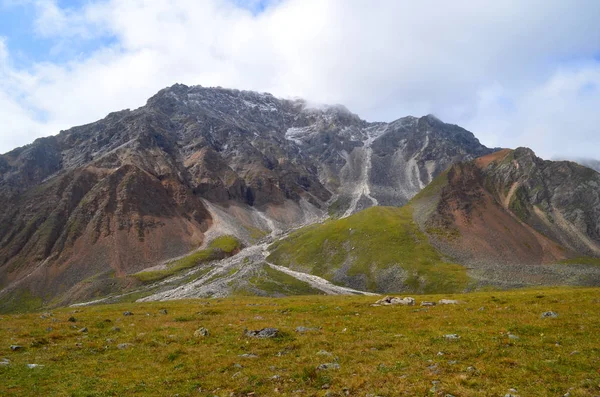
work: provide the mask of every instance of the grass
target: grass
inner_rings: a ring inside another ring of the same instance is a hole
[[[568,259],[560,261],[561,264],[566,264],[585,265],[589,265],[600,266],[600,258],[590,257],[578,257],[574,258]]]
[[[234,236],[220,236],[211,241],[207,249],[196,251],[185,257],[175,261],[168,263],[165,269],[152,271],[145,271],[134,274],[133,276],[144,283],[154,282],[171,276],[183,270],[191,268],[203,263],[209,262],[215,260],[222,259],[231,255],[241,248],[241,244]]]
[[[249,280],[250,285],[254,288],[258,289],[272,296],[275,295],[322,295],[323,292],[310,286],[310,284],[306,283],[278,270],[272,268],[265,263],[259,274]]]
[[[7,396],[219,396],[324,396],[327,391],[334,396],[482,396],[504,396],[514,387],[521,396],[561,396],[570,391],[570,397],[592,397],[600,394],[600,318],[597,314],[600,303],[600,289],[553,288],[549,289],[475,293],[464,295],[416,296],[417,300],[459,299],[462,303],[454,306],[420,307],[370,307],[377,297],[347,297],[317,296],[274,299],[252,297],[93,306],[79,309],[66,308],[55,310],[53,316],[42,318],[39,313],[0,316],[0,362],[4,356],[11,362],[8,366],[0,365],[0,395]],[[245,338],[242,334],[243,329],[259,329],[269,326],[278,328],[283,334],[278,338],[262,340]],[[301,334],[295,332],[296,326],[321,327],[320,331]],[[334,362],[341,366],[336,370],[316,370],[320,364]],[[194,331],[204,326],[211,332],[209,337],[194,337]],[[557,312],[560,317],[541,319],[541,313],[550,310]],[[445,340],[445,334],[458,334],[461,338],[455,341]],[[10,351],[11,343],[23,346],[23,351]],[[130,342],[130,347],[120,350],[117,345]],[[257,358],[239,357],[245,353],[256,354]],[[44,367],[29,369],[26,364],[38,364]],[[123,317],[122,312],[132,310],[133,316]],[[86,334],[77,331],[84,327],[89,328]],[[160,309],[167,309],[168,314],[160,314]],[[509,333],[520,337],[510,340]],[[72,315],[77,323],[67,321]],[[317,355],[321,351],[331,355]]]
[[[397,265],[406,271],[406,279],[401,289],[406,291],[421,292],[456,292],[464,290],[469,285],[469,279],[464,268],[459,265],[445,262],[418,227],[413,220],[411,206],[399,207],[372,207],[347,218],[329,221],[319,225],[308,226],[273,244],[269,249],[271,253],[268,260],[273,263],[292,268],[333,280],[337,271],[343,268],[347,276],[367,280],[361,288],[373,291],[379,291],[378,276],[381,271]]]

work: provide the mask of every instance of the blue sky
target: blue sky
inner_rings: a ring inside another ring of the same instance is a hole
[[[596,157],[600,141],[600,1],[594,0],[499,0],[495,2],[379,0],[375,2],[355,0],[0,0],[0,135],[0,153],[69,127],[98,120],[111,111],[142,106],[153,93],[176,82],[267,91],[281,97],[304,97],[312,103],[341,103],[367,120],[388,121],[410,114],[418,116],[429,113],[472,130],[486,145],[507,147],[528,146],[543,156]]]

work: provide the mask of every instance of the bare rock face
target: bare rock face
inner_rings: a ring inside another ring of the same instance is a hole
[[[402,205],[450,164],[492,152],[465,129],[443,123],[432,116],[403,118],[391,123],[368,123],[341,106],[310,107],[302,100],[282,100],[263,93],[195,86],[176,85],[156,93],[142,108],[112,113],[102,120],[70,129],[0,156],[0,267],[0,296],[5,303],[24,295],[43,296],[46,302],[60,296],[60,302],[67,303],[117,291],[136,283],[129,275],[185,254],[199,247],[215,221],[212,206],[219,206],[227,215],[240,218],[249,230],[273,228],[247,214],[265,213],[282,228],[316,219],[315,214],[349,215],[372,205]]]

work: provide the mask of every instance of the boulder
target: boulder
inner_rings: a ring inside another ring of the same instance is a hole
[[[559,315],[555,312],[551,311],[547,311],[547,312],[542,313],[541,318],[557,318],[558,316]]]
[[[423,301],[422,303],[421,301],[421,306],[425,306],[429,307],[437,305],[436,304],[435,302]]]
[[[244,330],[244,335],[248,337],[257,338],[273,338],[278,336],[279,334],[279,330],[274,328],[264,328],[260,330]]]
[[[387,296],[377,301],[373,306],[379,306],[398,305],[411,306],[415,305],[416,302],[414,298],[410,297],[401,298],[399,297],[393,297]]]
[[[438,304],[443,305],[455,305],[459,303],[459,301],[455,300],[446,299],[442,299],[438,301]]]
[[[194,332],[194,336],[197,337],[206,337],[210,335],[210,333],[207,328],[201,327]]]

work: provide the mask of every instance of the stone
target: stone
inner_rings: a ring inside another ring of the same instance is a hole
[[[169,314],[167,313],[169,312],[165,309],[161,309],[160,311],[159,309],[159,313],[165,315]]]
[[[323,356],[331,356],[329,357],[333,356],[333,354],[329,352],[324,350],[320,350],[320,351],[316,353],[316,355]]]
[[[133,344],[129,343],[122,343],[118,345],[117,344],[117,348],[121,350],[129,349],[129,348],[133,347]]]
[[[297,327],[296,328],[296,332],[299,333],[318,332],[322,329],[319,327],[309,327],[299,326]]]
[[[23,349],[23,347],[19,345],[11,345],[10,347],[11,351],[18,351]]]
[[[86,327],[84,327],[80,329],[79,330],[78,332],[82,333],[86,333],[88,332],[88,328]]]
[[[0,360],[0,366],[6,366],[10,365],[10,361],[8,359],[4,358]]]
[[[459,335],[455,334],[448,334],[443,337],[447,340],[459,340],[461,337]]]
[[[118,327],[112,327],[111,330],[113,332],[119,332],[122,330]]]
[[[258,355],[251,353],[247,353],[239,355],[239,357],[244,358],[258,358]]]
[[[442,299],[438,301],[438,304],[443,305],[455,305],[459,303],[459,301],[455,300],[446,299]]]
[[[134,314],[130,311],[125,311],[124,313],[123,311],[123,316],[131,316]]]
[[[78,320],[74,317],[72,316],[70,317],[69,317],[68,321],[71,322],[75,322]]]
[[[47,312],[40,315],[41,320],[42,319],[46,319],[51,317],[54,315],[50,312]]]
[[[320,364],[317,368],[317,370],[338,370],[340,369],[340,365],[337,363],[323,363],[325,364]]]
[[[44,365],[34,364],[27,364],[27,367],[31,369],[38,368],[44,367],[42,366]]]
[[[520,338],[519,336],[509,333],[508,336],[509,339],[514,340],[519,340]]]
[[[387,296],[377,301],[373,306],[379,306],[398,305],[411,306],[415,305],[415,299],[411,297],[399,298],[401,297],[393,297]]]
[[[430,307],[435,306],[436,304],[435,302],[423,301],[422,303],[421,301],[421,306]]]
[[[559,315],[555,312],[551,311],[547,311],[547,312],[542,313],[541,318],[557,318],[558,316]]]
[[[264,328],[260,330],[244,330],[244,335],[248,337],[257,338],[273,338],[278,336],[279,334],[279,330],[275,328]]]
[[[194,332],[194,336],[197,337],[206,337],[210,335],[210,334],[209,330],[203,327],[201,327]]]

